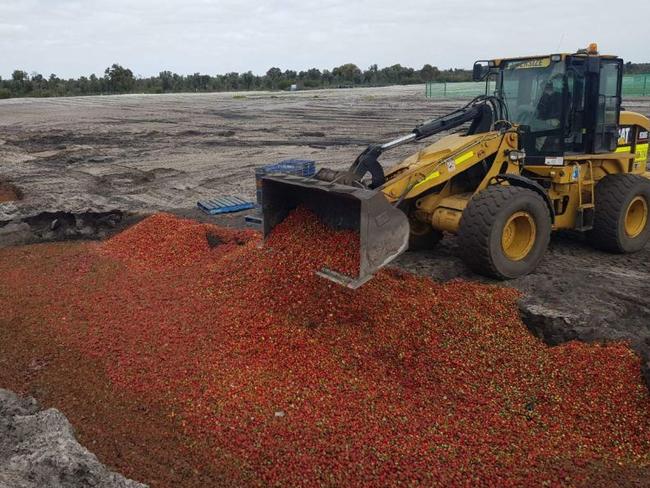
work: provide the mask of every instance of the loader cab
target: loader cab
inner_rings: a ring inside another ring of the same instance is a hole
[[[558,54],[536,57],[490,61],[490,75],[496,83],[496,93],[504,102],[504,117],[521,128],[520,142],[527,155],[526,164],[546,164],[546,158],[557,158],[567,155],[609,153],[616,151],[618,136],[618,125],[621,102],[621,85],[623,62],[619,57],[598,55],[591,46],[592,51],[584,50],[574,54]]]

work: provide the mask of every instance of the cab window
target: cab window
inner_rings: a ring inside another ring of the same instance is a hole
[[[550,57],[506,61],[503,65],[500,83],[501,93],[507,107],[509,120],[521,126],[525,126],[528,133],[523,142],[528,155],[543,154],[561,154],[563,150],[562,143],[565,97],[567,92],[564,63],[551,61]]]

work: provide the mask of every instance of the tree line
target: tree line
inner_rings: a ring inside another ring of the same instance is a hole
[[[68,79],[61,78],[54,74],[47,76],[37,73],[29,74],[22,70],[15,70],[10,79],[0,79],[0,98],[21,97],[29,96],[34,97],[67,96],[105,94],[143,93],[206,92],[260,90],[287,90],[293,85],[300,89],[309,89],[366,86],[379,86],[422,83],[428,81],[467,81],[471,79],[471,70],[456,69],[442,70],[428,64],[418,70],[402,66],[398,64],[380,69],[375,63],[364,71],[354,64],[348,63],[330,70],[313,68],[305,71],[282,70],[277,67],[271,67],[264,75],[256,75],[250,71],[243,73],[234,72],[214,75],[201,74],[181,75],[167,71],[160,72],[157,76],[145,77],[135,76],[131,69],[115,64],[105,70],[102,76],[92,75]]]
[[[22,70],[15,70],[10,79],[0,79],[0,98],[70,96],[105,94],[146,93],[207,92],[261,90],[288,90],[293,84],[299,89],[399,85],[429,82],[454,82],[471,80],[471,70],[459,69],[441,70],[427,63],[420,70],[398,64],[380,69],[375,63],[363,71],[356,64],[348,63],[330,70],[314,68],[303,71],[283,70],[274,66],[262,75],[256,75],[251,72],[210,75],[198,73],[190,75],[181,75],[164,70],[156,76],[147,77],[135,76],[131,69],[115,64],[105,70],[101,77],[94,74],[77,78],[63,79],[54,74],[47,76],[37,73],[29,74]],[[650,63],[635,64],[627,62],[624,71],[629,74],[650,72]]]
[[[650,73],[650,63],[638,63],[626,62],[624,65],[624,73],[629,75],[640,74],[646,74]]]

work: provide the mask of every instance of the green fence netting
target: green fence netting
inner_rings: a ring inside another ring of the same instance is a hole
[[[485,82],[427,82],[425,90],[426,97],[433,98],[471,98],[485,93]],[[624,97],[650,97],[650,73],[646,74],[628,75],[623,77],[623,81],[622,92]]]
[[[622,90],[623,96],[633,97],[634,96],[650,96],[650,74],[640,74],[636,75],[627,75],[623,77],[623,83]]]

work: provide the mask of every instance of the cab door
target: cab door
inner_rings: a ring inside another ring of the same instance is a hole
[[[612,152],[616,150],[618,138],[618,124],[621,102],[622,60],[617,58],[613,59],[600,58],[600,65],[598,81],[597,99],[595,105],[596,111],[594,133],[594,147],[593,149],[595,153],[603,153]]]

